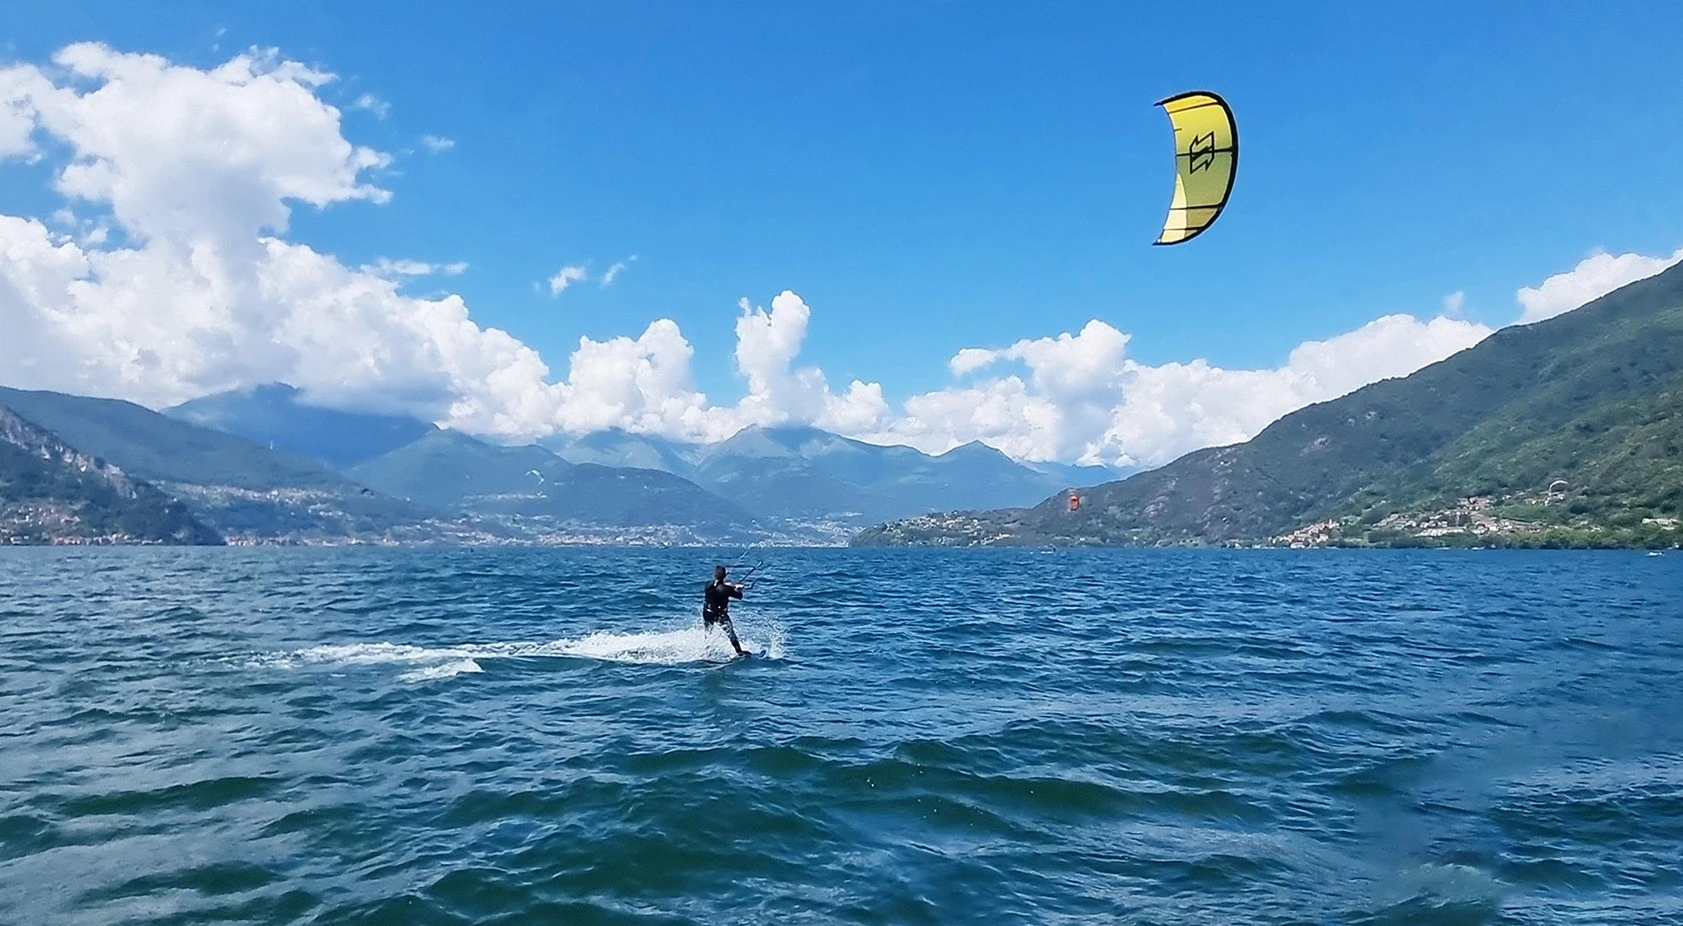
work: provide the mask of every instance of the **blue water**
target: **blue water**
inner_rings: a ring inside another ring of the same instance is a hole
[[[1644,923],[1683,922],[1683,554],[1608,553],[1251,551],[777,551],[737,614],[738,629],[765,658],[736,662],[694,625],[700,587],[717,551],[571,549],[411,550],[0,550],[0,923],[153,923]]]

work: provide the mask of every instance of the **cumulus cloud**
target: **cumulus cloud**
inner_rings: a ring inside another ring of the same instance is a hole
[[[563,267],[547,281],[549,292],[552,297],[558,297],[570,286],[587,278],[587,269],[581,265],[569,265]]]
[[[283,237],[293,207],[387,201],[390,194],[366,179],[388,156],[344,139],[338,112],[318,95],[333,76],[266,52],[244,53],[213,69],[199,69],[89,43],[67,47],[55,56],[53,73],[26,64],[0,69],[0,92],[11,156],[56,152],[53,186],[71,202],[73,228],[58,231],[33,218],[0,215],[0,329],[8,334],[0,359],[0,380],[14,385],[127,398],[157,407],[204,394],[274,380],[293,382],[321,401],[403,410],[488,434],[535,434],[552,428],[559,391],[538,354],[505,332],[476,326],[459,296],[420,300],[400,294],[396,279],[419,270],[452,273],[456,266],[393,261],[358,269]]]
[[[623,271],[627,269],[630,264],[638,259],[636,255],[631,255],[626,258],[611,265],[603,274],[600,280],[600,288],[606,288],[611,285]]]
[[[553,425],[568,432],[589,432],[612,427],[697,441],[722,439],[735,431],[729,410],[710,407],[705,396],[694,388],[689,363],[694,351],[673,320],[657,319],[638,338],[616,337],[600,342],[582,336],[570,359],[570,376],[560,387],[562,400]]]
[[[425,133],[420,139],[421,144],[429,150],[435,153],[451,150],[455,145],[455,141],[449,138]]]
[[[1536,322],[1570,311],[1628,284],[1654,275],[1683,261],[1683,247],[1668,256],[1653,257],[1632,253],[1613,256],[1601,250],[1584,259],[1571,270],[1551,276],[1536,287],[1524,287],[1518,290],[1516,297],[1522,308],[1519,324]]]
[[[822,371],[815,367],[795,367],[794,362],[805,339],[812,310],[795,292],[785,290],[773,299],[769,311],[742,298],[735,328],[737,339],[734,360],[738,373],[746,380],[747,392],[732,412],[733,425],[812,424],[850,434],[876,431],[889,412],[880,385],[854,381],[841,397],[833,394]]]
[[[1405,375],[1474,344],[1492,333],[1488,327],[1440,316],[1424,322],[1401,314],[1382,317],[1352,332],[1298,346],[1282,367],[1231,371],[1200,360],[1146,366],[1125,356],[1130,337],[1100,320],[1089,321],[1078,333],[1021,341],[1001,349],[965,348],[953,356],[948,367],[960,377],[1008,364],[1025,368],[1027,375],[1009,373],[908,398],[903,415],[889,419],[875,439],[906,442],[932,453],[978,439],[1017,458],[1137,466],[1157,466],[1193,449],[1247,440],[1282,415],[1309,404],[1334,398],[1379,379]]]

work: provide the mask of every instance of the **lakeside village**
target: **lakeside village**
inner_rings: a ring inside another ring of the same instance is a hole
[[[1168,545],[1240,548],[1422,547],[1647,548],[1683,548],[1683,526],[1678,518],[1640,511],[1597,512],[1561,479],[1542,491],[1463,497],[1442,510],[1366,514],[1319,520],[1263,540],[1232,539],[1214,545],[1185,541]],[[787,524],[776,530],[759,529],[725,537],[684,525],[607,526],[570,524],[546,518],[507,518],[466,515],[389,526],[378,531],[347,529],[340,531],[223,532],[223,541],[230,546],[635,546],[705,547],[746,541],[775,546],[846,546],[853,528],[842,522]],[[163,544],[117,532],[90,533],[73,505],[51,502],[13,503],[0,513],[0,545],[111,546]],[[967,512],[925,514],[900,522],[900,530],[934,546],[1034,545]],[[1161,542],[1110,545],[1165,545]]]
[[[1274,537],[1265,546],[1300,548],[1368,546],[1569,547],[1681,547],[1683,540],[1679,519],[1636,511],[1592,518],[1583,503],[1570,498],[1565,480],[1557,480],[1544,491],[1458,498],[1449,508],[1427,512],[1396,512],[1371,520],[1359,516],[1316,521]]]

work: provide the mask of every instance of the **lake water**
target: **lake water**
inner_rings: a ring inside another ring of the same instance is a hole
[[[1393,551],[772,551],[735,620],[762,659],[733,662],[695,626],[701,585],[724,551],[571,549],[29,549],[0,551],[0,916],[5,923],[1274,923],[1683,923],[1683,554]]]

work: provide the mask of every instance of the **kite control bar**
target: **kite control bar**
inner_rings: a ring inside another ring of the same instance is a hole
[[[750,568],[740,578],[739,584],[743,584],[745,588],[752,588],[752,583],[747,581],[750,577],[764,565],[765,561],[763,560]]]
[[[737,578],[737,583],[745,588],[752,588],[752,583],[746,581],[765,565],[766,560],[762,559],[750,567],[747,571]],[[743,549],[730,563],[730,568],[737,568],[745,565],[744,561],[748,554],[760,542],[756,541]]]

